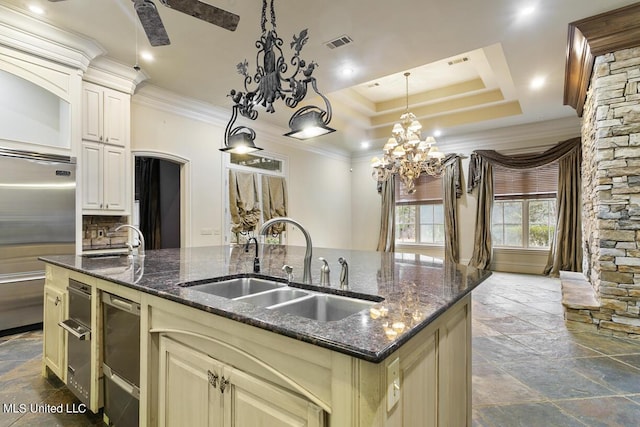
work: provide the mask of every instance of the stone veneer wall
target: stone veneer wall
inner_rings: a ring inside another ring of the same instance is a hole
[[[590,87],[584,107],[582,131],[583,157],[583,200],[584,272],[591,283],[601,303],[600,311],[592,313],[593,321],[600,330],[616,334],[640,334],[640,114],[640,94],[637,89],[640,78],[640,48],[632,48],[596,57]]]

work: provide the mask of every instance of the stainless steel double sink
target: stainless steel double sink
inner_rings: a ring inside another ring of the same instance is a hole
[[[244,277],[192,285],[185,284],[189,289],[252,304],[261,307],[291,314],[319,321],[337,321],[368,308],[376,302],[294,288],[282,283],[254,277]]]

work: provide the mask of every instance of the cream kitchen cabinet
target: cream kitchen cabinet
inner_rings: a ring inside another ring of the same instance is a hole
[[[44,287],[44,301],[43,324],[44,343],[43,352],[43,375],[48,376],[47,369],[63,381],[66,381],[66,356],[67,352],[66,343],[66,335],[63,329],[58,324],[67,318],[67,294],[65,282],[66,277],[61,270],[56,269],[60,274],[55,274],[55,272],[51,267],[47,267],[46,274],[46,284]]]
[[[82,205],[84,210],[100,211],[121,214],[126,214],[128,210],[127,196],[128,168],[127,162],[128,156],[127,151],[123,148],[106,144],[84,141],[82,145]]]
[[[307,400],[281,388],[216,360],[204,353],[165,336],[160,336],[159,403],[158,426],[256,426],[324,426],[323,410]]]
[[[124,147],[129,147],[130,95],[97,85],[85,82],[83,85],[83,117],[82,136],[83,140],[107,143]]]

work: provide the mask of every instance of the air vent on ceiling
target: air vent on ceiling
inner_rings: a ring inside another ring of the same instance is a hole
[[[345,45],[353,42],[353,39],[346,35],[343,35],[339,37],[326,43],[326,46],[330,48],[330,49],[334,49]]]
[[[468,61],[469,61],[469,58],[467,57],[461,57],[450,61],[448,61],[448,65],[452,66],[453,65]]]

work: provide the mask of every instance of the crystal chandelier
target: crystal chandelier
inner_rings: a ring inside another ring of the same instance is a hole
[[[261,38],[254,43],[258,49],[256,57],[256,70],[254,74],[249,73],[249,65],[246,59],[237,65],[237,70],[244,78],[244,90],[231,90],[229,94],[234,104],[231,117],[225,130],[224,141],[225,146],[221,151],[242,154],[262,149],[255,146],[256,133],[251,127],[234,125],[239,114],[251,120],[256,120],[258,116],[257,106],[266,107],[266,112],[275,113],[274,103],[282,99],[288,108],[295,108],[307,96],[309,86],[324,102],[324,109],[314,105],[307,105],[297,110],[290,119],[289,124],[291,131],[284,135],[303,140],[334,132],[328,125],[332,117],[330,101],[318,90],[316,79],[312,75],[318,65],[315,61],[308,62],[300,57],[301,50],[308,40],[308,30],[304,29],[294,38],[289,47],[295,52],[287,65],[282,49],[283,41],[276,32],[276,19],[273,0],[269,3],[270,19],[267,19],[267,0],[263,0],[261,16]],[[292,71],[289,75],[285,75],[288,71]]]
[[[408,77],[411,73],[407,72],[403,74],[406,79],[406,109],[400,118],[400,122],[395,123],[392,129],[392,136],[383,147],[383,155],[382,159],[375,157],[371,160],[373,171],[372,176],[379,182],[388,180],[392,175],[397,174],[406,188],[409,194],[415,192],[415,182],[423,172],[433,176],[442,176],[442,161],[444,154],[437,150],[435,137],[430,136],[422,140],[420,132],[422,126],[414,114],[409,111]]]

